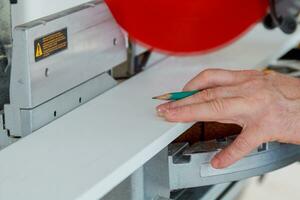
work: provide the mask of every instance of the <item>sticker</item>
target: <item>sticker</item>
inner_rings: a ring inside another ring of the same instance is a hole
[[[68,47],[68,39],[67,28],[65,28],[63,29],[50,34],[37,39],[34,42],[34,53],[35,61],[37,62],[42,60],[50,56],[60,52],[67,49]]]

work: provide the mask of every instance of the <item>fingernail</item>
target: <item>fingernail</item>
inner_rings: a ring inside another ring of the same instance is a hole
[[[167,109],[161,106],[158,106],[156,110],[157,110],[157,115],[161,117],[163,117],[167,111]]]
[[[158,107],[157,111],[157,115],[160,117],[163,117],[164,116],[164,112],[160,109]]]
[[[220,160],[217,158],[213,158],[211,162],[212,167],[216,169],[220,169]]]
[[[167,103],[159,105],[156,109],[159,116],[164,116],[165,113],[168,112],[170,105],[169,103]]]

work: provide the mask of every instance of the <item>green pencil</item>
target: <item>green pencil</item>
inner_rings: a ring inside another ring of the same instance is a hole
[[[178,92],[170,93],[155,97],[152,98],[154,99],[170,101],[175,101],[183,99],[191,96],[201,91],[197,90],[193,90],[195,91]]]

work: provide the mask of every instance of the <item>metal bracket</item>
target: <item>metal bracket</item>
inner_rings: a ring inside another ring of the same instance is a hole
[[[0,150],[6,147],[16,141],[16,139],[10,138],[8,134],[8,131],[6,130],[5,123],[4,115],[3,111],[0,111]]]
[[[94,1],[88,4],[84,4],[74,8],[15,27],[13,31],[13,55],[10,86],[9,105],[7,102],[4,107],[6,128],[10,130],[11,136],[23,137],[40,128],[111,88],[118,83],[105,73],[118,65],[126,61],[126,54],[125,39],[123,34],[105,4],[100,1]],[[50,56],[40,61],[36,61],[35,51],[36,49],[35,43],[38,39],[60,30],[66,30],[67,33],[65,37],[68,48],[58,53],[54,53]]]
[[[170,188],[173,190],[196,187],[211,185],[240,180],[255,176],[261,175],[288,165],[298,160],[300,156],[300,150],[299,146],[295,145],[281,144],[276,142],[265,144],[261,146],[246,157],[230,167],[220,170],[212,168],[210,161],[219,150],[229,145],[231,140],[220,142],[215,140],[213,141],[199,143],[191,147],[187,144],[171,144],[169,147],[169,162]]]

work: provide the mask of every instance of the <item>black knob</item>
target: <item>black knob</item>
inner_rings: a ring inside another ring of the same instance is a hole
[[[297,20],[296,22],[295,18],[291,17],[284,17],[281,22],[280,27],[283,32],[287,34],[291,34],[295,32],[297,28]]]
[[[270,14],[269,14],[264,18],[263,23],[264,27],[269,30],[271,30],[277,27],[277,26],[274,21]]]

